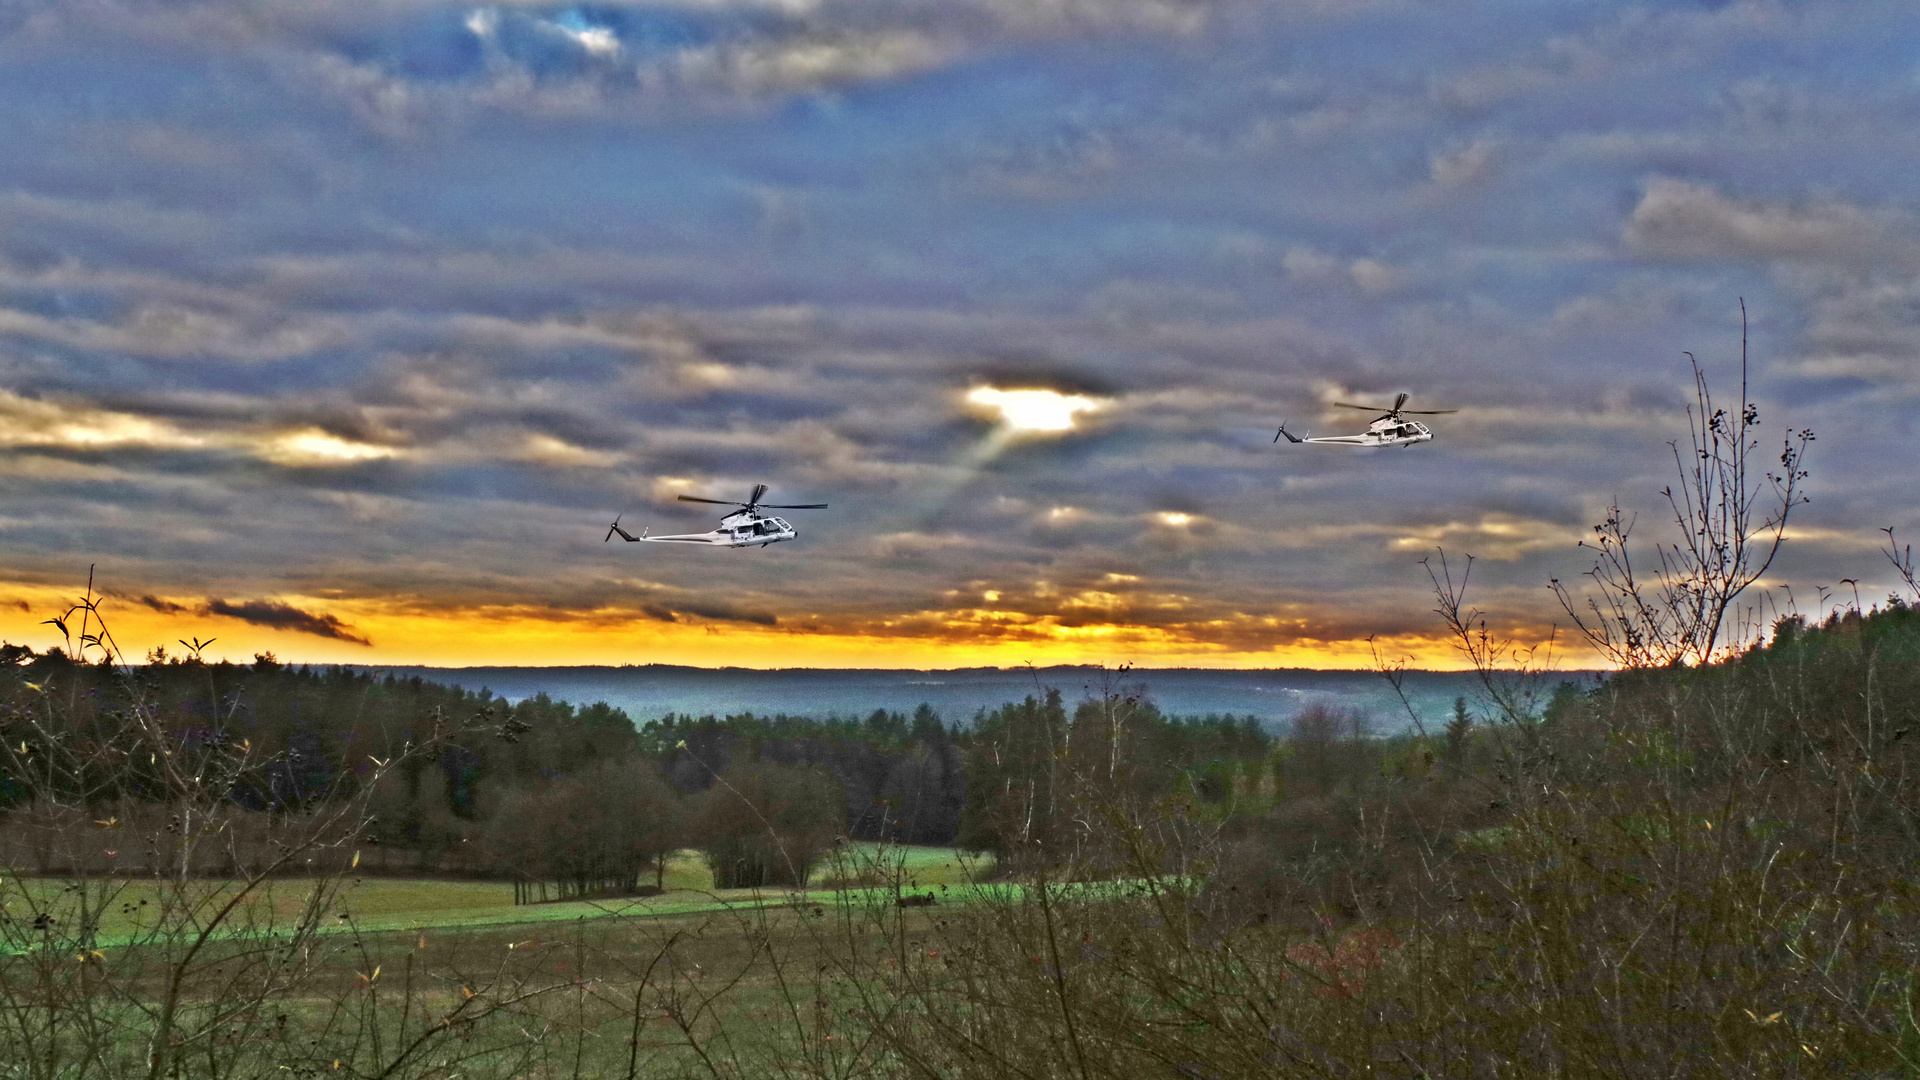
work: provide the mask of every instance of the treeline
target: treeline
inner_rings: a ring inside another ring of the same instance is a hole
[[[14,827],[3,836],[5,861],[45,872],[58,870],[52,837],[76,820],[107,820],[123,828],[166,817],[165,803],[178,795],[163,774],[169,764],[246,760],[254,764],[232,775],[219,797],[258,815],[252,851],[229,852],[229,871],[272,850],[274,822],[295,819],[364,795],[389,810],[367,838],[407,847],[461,842],[438,823],[482,821],[492,808],[554,776],[582,770],[597,762],[634,759],[633,724],[622,711],[600,704],[579,708],[541,696],[517,703],[411,678],[383,677],[342,668],[291,667],[264,653],[250,666],[168,657],[134,668],[76,661],[57,648],[42,654],[7,644],[0,651],[0,807]],[[145,869],[153,851],[106,848],[124,869]],[[399,758],[403,766],[376,792],[369,781],[381,763]],[[157,741],[171,748],[167,755],[127,750]],[[430,744],[430,757],[406,752]]]
[[[1285,788],[1283,754],[1254,717],[1165,718],[1140,690],[1068,707],[1057,690],[975,714],[970,724],[948,724],[927,704],[908,714],[880,709],[857,721],[776,715],[670,716],[636,727],[624,712],[600,702],[579,708],[541,695],[515,703],[480,692],[338,667],[293,667],[264,654],[249,666],[156,655],[132,670],[9,646],[3,659],[12,676],[0,684],[0,738],[20,750],[0,772],[0,806],[17,820],[8,861],[54,873],[57,845],[31,841],[72,825],[47,806],[114,806],[128,823],[159,814],[164,785],[131,759],[102,776],[30,776],[37,740],[110,739],[132,712],[151,719],[184,756],[243,746],[264,765],[236,778],[222,797],[259,815],[258,857],[271,853],[273,822],[356,796],[368,800],[364,863],[371,871],[475,874],[539,881],[533,897],[636,890],[661,883],[665,855],[686,846],[703,847],[722,886],[800,881],[836,836],[970,847],[1000,854],[1047,844],[1071,809],[1069,772],[1100,742],[1108,754],[1124,754],[1136,793],[1179,799],[1223,813],[1249,798],[1272,798]],[[404,753],[431,742],[432,754]]]
[[[540,696],[517,703],[411,678],[382,677],[342,668],[291,667],[264,653],[251,666],[174,659],[125,671],[110,664],[76,662],[57,649],[41,654],[12,645],[0,646],[0,659],[12,676],[0,682],[0,733],[29,756],[38,740],[105,738],[120,725],[134,704],[186,752],[244,743],[276,764],[229,794],[249,808],[284,813],[353,792],[368,763],[438,738],[442,745],[432,766],[443,773],[448,810],[463,817],[476,814],[484,786],[529,782],[552,770],[569,771],[595,761],[631,757],[635,744],[631,721],[622,711],[600,703],[580,708]],[[106,777],[67,777],[68,787],[138,800],[157,790],[139,761],[129,761]],[[35,789],[16,776],[0,775],[0,806],[13,804]]]

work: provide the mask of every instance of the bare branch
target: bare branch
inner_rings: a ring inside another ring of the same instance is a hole
[[[1767,574],[1784,542],[1787,523],[1795,507],[1806,503],[1804,456],[1815,435],[1809,430],[1789,431],[1783,442],[1778,472],[1756,466],[1760,412],[1749,395],[1746,314],[1743,300],[1739,400],[1733,412],[1716,404],[1704,369],[1689,351],[1696,397],[1688,406],[1689,447],[1670,442],[1678,483],[1663,489],[1677,540],[1653,545],[1653,566],[1645,571],[1635,565],[1629,538],[1635,522],[1614,503],[1581,547],[1594,550],[1594,565],[1585,572],[1598,594],[1581,594],[1555,578],[1550,586],[1576,628],[1600,654],[1621,668],[1704,664],[1755,641],[1768,596],[1743,605],[1741,597]]]

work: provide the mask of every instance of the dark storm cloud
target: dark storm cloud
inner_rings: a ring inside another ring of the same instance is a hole
[[[279,630],[285,630],[364,645],[372,644],[368,639],[353,632],[351,627],[332,615],[311,613],[282,602],[266,600],[233,601],[215,598],[196,604],[184,604],[151,595],[128,596],[116,593],[108,594],[164,615],[190,615],[234,618],[251,624]]]
[[[209,599],[204,608],[206,614],[237,619],[253,624],[274,629],[287,630],[364,645],[372,644],[368,639],[354,633],[351,628],[332,615],[311,613],[281,602],[265,600],[235,601]]]
[[[676,614],[692,615],[708,619],[744,622],[768,626],[778,625],[778,618],[770,613],[743,609],[724,602],[687,601],[674,605],[673,610]]]
[[[179,614],[193,612],[194,608],[169,601],[149,595],[144,595],[132,598],[134,602],[154,611],[164,614]]]

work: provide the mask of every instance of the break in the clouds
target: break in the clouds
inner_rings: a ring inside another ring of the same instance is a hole
[[[1920,201],[1914,193],[1920,12],[1894,1],[1538,4],[1189,0],[693,0],[594,4],[103,0],[12,4],[0,17],[0,543],[12,637],[40,640],[37,620],[95,565],[136,639],[218,634],[219,648],[338,659],[917,664],[1077,659],[1234,664],[1364,662],[1369,638],[1439,660],[1421,556],[1473,552],[1484,605],[1539,636],[1556,615],[1546,581],[1580,574],[1579,538],[1615,498],[1654,535],[1695,354],[1730,387],[1745,298],[1762,420],[1817,431],[1810,503],[1775,575],[1805,609],[1842,577],[1894,587],[1873,546],[1880,528],[1920,529],[1907,488],[1920,383]],[[790,511],[801,539],[762,550],[700,551],[602,541],[609,521],[671,533],[709,528],[716,514],[676,497],[743,498],[760,481],[776,502],[831,502],[829,511]],[[1333,402],[1390,400],[1441,410],[1434,443],[1399,452],[1272,444],[1274,430],[1351,431],[1366,418]]]

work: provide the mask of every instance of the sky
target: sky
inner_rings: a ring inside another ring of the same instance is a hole
[[[44,648],[90,572],[115,639],[130,657],[213,638],[205,656],[359,663],[943,667],[1087,662],[1151,666],[1367,666],[1374,652],[1451,666],[1421,558],[1474,556],[1474,596],[1499,631],[1589,664],[1547,585],[1591,565],[1578,543],[1616,499],[1657,540],[1697,355],[1723,399],[1738,388],[1743,298],[1766,461],[1789,429],[1813,429],[1806,503],[1766,584],[1782,611],[1882,600],[1900,584],[1877,544],[1920,532],[1914,489],[1920,362],[1920,7],[1907,0],[1585,0],[691,0],[586,4],[420,0],[0,0],[0,636]],[[741,551],[606,542],[607,526],[700,532],[718,515],[677,495],[741,500],[759,482],[791,510],[797,541]],[[1351,432],[1369,419],[1332,401],[1385,402],[1406,391],[1436,437],[1409,450],[1273,444],[1275,429]]]

